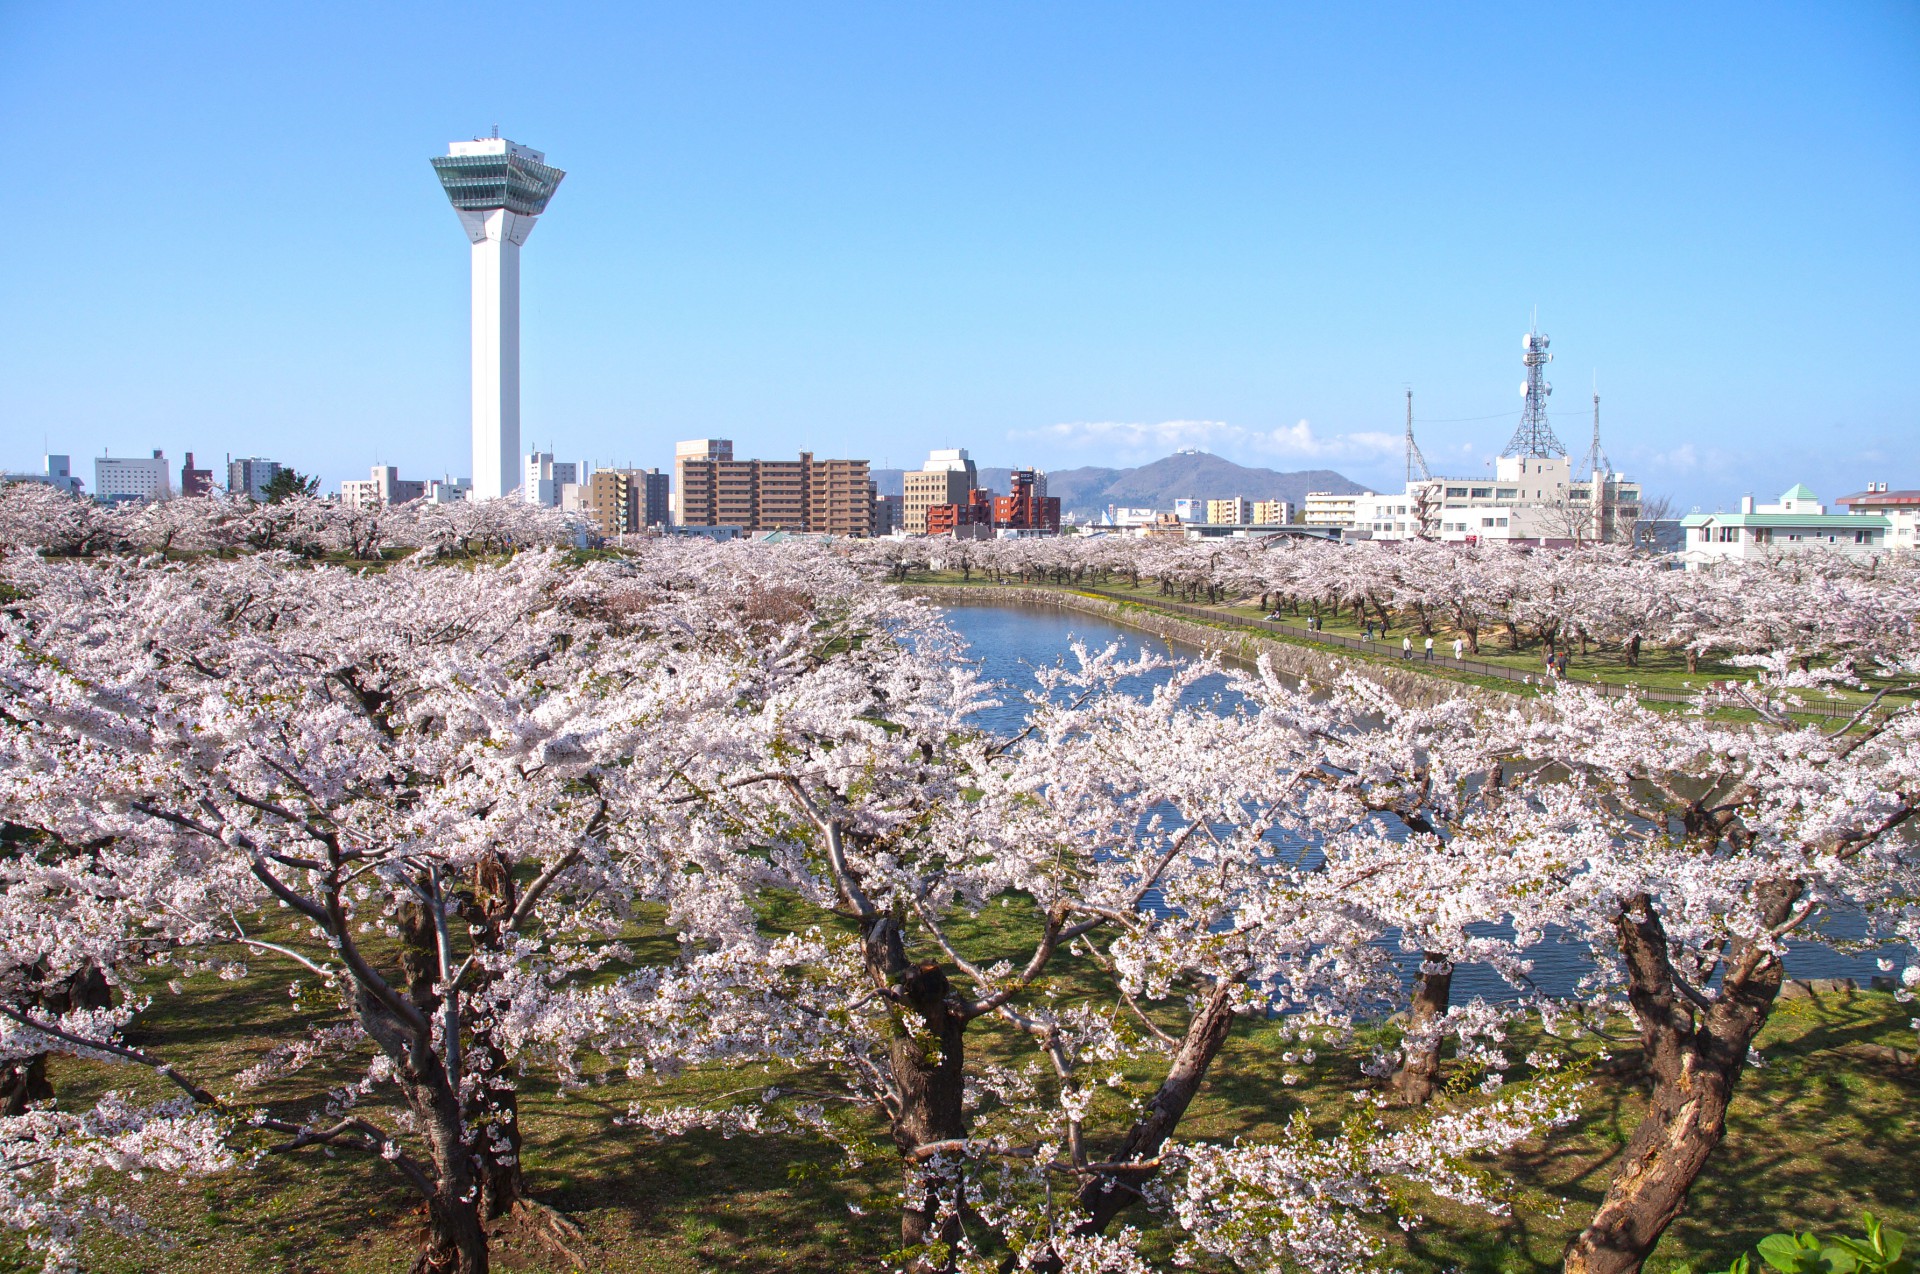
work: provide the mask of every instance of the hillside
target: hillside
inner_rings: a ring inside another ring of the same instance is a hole
[[[1171,508],[1173,500],[1184,497],[1215,498],[1242,496],[1252,499],[1285,499],[1300,507],[1308,491],[1359,492],[1366,489],[1334,471],[1322,469],[1286,472],[1239,465],[1206,452],[1183,452],[1135,468],[1082,467],[1048,472],[1048,491],[1061,499],[1062,513],[1085,521],[1101,515],[1108,506]],[[879,469],[872,472],[880,495],[901,495],[904,470]],[[979,476],[985,488],[1007,491],[1010,468],[981,467]]]

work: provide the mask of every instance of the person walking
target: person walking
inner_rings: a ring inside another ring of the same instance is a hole
[[[1434,642],[1433,636],[1429,635],[1424,639],[1424,660],[1429,662],[1433,660]]]
[[[1403,636],[1402,654],[1403,660],[1411,660],[1413,647],[1410,635]]]
[[[1453,642],[1453,656],[1458,662],[1463,658],[1464,642],[1462,638],[1456,637]]]
[[[1363,627],[1363,639],[1371,641],[1373,637],[1373,624],[1371,620],[1367,620]]]

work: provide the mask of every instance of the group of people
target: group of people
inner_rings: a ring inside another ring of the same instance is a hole
[[[1402,659],[1411,660],[1414,656],[1414,645],[1412,635],[1403,635],[1402,644]],[[1434,657],[1435,642],[1433,636],[1429,635],[1423,639],[1423,659],[1430,662]],[[1452,656],[1457,662],[1463,658],[1465,644],[1463,638],[1457,637],[1452,642]]]

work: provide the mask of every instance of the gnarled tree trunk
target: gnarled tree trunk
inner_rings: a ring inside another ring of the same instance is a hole
[[[868,921],[864,944],[864,965],[877,984],[888,990],[894,1026],[889,1043],[889,1063],[897,1104],[889,1111],[891,1132],[903,1158],[904,1197],[901,1224],[902,1246],[931,1248],[960,1239],[959,1182],[929,1168],[919,1150],[927,1145],[964,1138],[968,1129],[963,1107],[965,1017],[949,996],[949,981],[937,965],[910,966],[905,955],[901,924],[889,915]],[[950,1264],[929,1254],[920,1257],[912,1268],[929,1271],[947,1268]]]
[[[1429,972],[1424,968],[1416,981],[1411,1001],[1402,1064],[1391,1079],[1389,1088],[1396,1100],[1409,1105],[1422,1105],[1430,1100],[1437,1082],[1442,1038],[1436,1024],[1448,1011],[1453,965],[1443,953],[1423,952],[1423,965],[1438,971]]]
[[[1082,1236],[1100,1233],[1140,1197],[1140,1186],[1158,1173],[1151,1164],[1171,1136],[1198,1093],[1212,1063],[1229,1036],[1235,1016],[1232,1001],[1236,988],[1231,979],[1220,980],[1191,1020],[1158,1091],[1109,1163],[1140,1163],[1139,1171],[1103,1173],[1089,1178],[1079,1189],[1075,1204],[1086,1215],[1073,1232]],[[1044,1274],[1058,1274],[1064,1266],[1058,1256],[1050,1253],[1031,1262],[1031,1268]]]
[[[1719,994],[1709,1005],[1696,1002],[1681,986],[1669,959],[1666,932],[1648,897],[1634,898],[1615,920],[1629,972],[1629,996],[1639,1023],[1652,1090],[1645,1114],[1623,1153],[1623,1160],[1591,1222],[1568,1246],[1563,1267],[1570,1274],[1629,1274],[1640,1269],[1666,1229],[1684,1207],[1690,1188],[1724,1134],[1727,1108],[1753,1040],[1766,1021],[1783,978],[1779,958],[1742,939],[1731,944]],[[1801,891],[1794,883],[1764,887],[1762,915],[1771,926],[1784,922]]]

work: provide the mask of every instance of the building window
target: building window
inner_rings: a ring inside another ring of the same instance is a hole
[[[1446,487],[1444,493],[1445,497],[1452,498],[1466,498],[1468,493],[1467,488],[1463,487]]]
[[[1507,527],[1509,524],[1509,519],[1504,517],[1497,519],[1496,524],[1499,527]]]
[[[1494,519],[1490,517],[1483,517],[1481,520],[1481,525],[1485,528],[1490,528],[1494,526]]]
[[[1497,493],[1498,498],[1503,499],[1512,499],[1517,498],[1517,489],[1499,489]]]
[[[1468,493],[1469,498],[1481,499],[1484,498],[1491,498],[1493,488],[1472,488]]]

